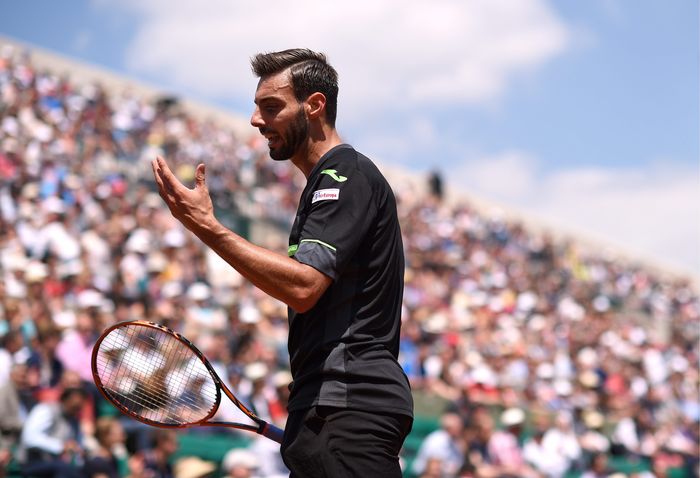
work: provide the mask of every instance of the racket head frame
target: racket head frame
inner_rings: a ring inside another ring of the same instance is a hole
[[[190,341],[182,335],[162,325],[144,320],[131,320],[117,323],[105,329],[94,345],[91,361],[91,367],[94,381],[102,396],[111,403],[125,415],[146,424],[161,428],[188,428],[196,426],[218,426],[238,428],[263,434],[268,424],[258,417],[237,399],[219,377],[202,352]],[[169,335],[187,346],[204,365],[215,383],[216,387],[216,397],[214,405],[206,416],[194,422],[178,424],[170,424],[152,420],[142,416],[130,410],[108,392],[99,375],[97,361],[102,341],[110,334],[117,329],[129,327],[134,326],[149,328]],[[217,413],[220,403],[222,390],[233,403],[247,416],[257,424],[257,426],[231,422],[216,422],[208,421]]]

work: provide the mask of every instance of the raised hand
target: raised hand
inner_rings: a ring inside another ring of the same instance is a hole
[[[205,180],[205,166],[202,162],[197,166],[195,174],[195,187],[191,189],[182,184],[174,175],[162,157],[157,157],[151,164],[160,195],[167,205],[172,215],[191,231],[196,233],[216,221],[213,211],[213,205]]]

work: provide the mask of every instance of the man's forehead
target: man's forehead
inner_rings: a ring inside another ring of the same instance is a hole
[[[293,93],[292,85],[288,73],[283,72],[275,75],[262,78],[259,80],[255,95],[255,101],[257,102],[262,100],[267,97],[274,97],[285,96]]]

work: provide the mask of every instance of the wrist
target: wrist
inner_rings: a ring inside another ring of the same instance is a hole
[[[205,221],[198,223],[192,232],[204,242],[208,244],[228,231],[213,215]]]

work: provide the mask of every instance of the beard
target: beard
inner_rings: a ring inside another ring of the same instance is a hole
[[[278,148],[270,148],[270,157],[274,160],[281,161],[290,159],[306,141],[308,137],[309,124],[302,107],[300,107],[295,117],[284,133],[281,135],[282,143]]]

